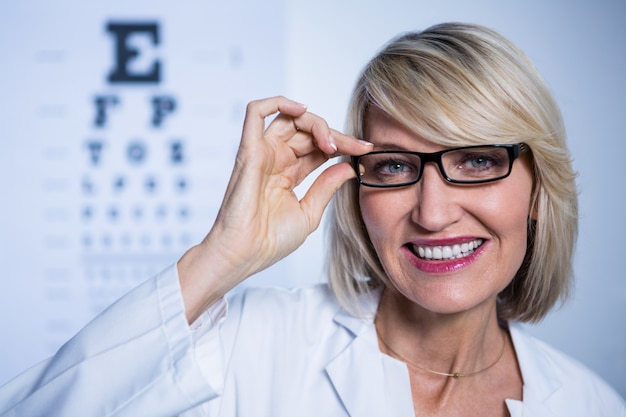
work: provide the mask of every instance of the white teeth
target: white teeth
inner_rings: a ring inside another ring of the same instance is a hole
[[[483,239],[475,239],[475,240],[461,244],[456,244],[452,246],[414,246],[414,252],[421,258],[438,260],[460,258],[464,257],[472,253],[472,252],[483,244]]]

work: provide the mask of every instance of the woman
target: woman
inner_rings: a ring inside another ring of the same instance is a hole
[[[613,390],[584,367],[525,334],[513,321],[538,321],[567,293],[577,221],[575,186],[559,112],[541,78],[518,50],[496,33],[478,26],[448,23],[392,40],[366,67],[356,87],[350,111],[349,135],[340,134],[299,104],[279,96],[249,104],[236,165],[217,220],[204,241],[187,252],[176,265],[134,290],[91,323],[49,360],[28,371],[0,390],[1,415],[177,415],[242,416],[503,415],[626,416],[624,402]],[[322,213],[336,191],[331,220],[330,285],[295,290],[255,289],[231,292],[240,282],[291,253],[319,225]],[[292,189],[334,154],[348,157],[324,170],[299,202]],[[277,116],[265,130],[265,118],[277,112]]]

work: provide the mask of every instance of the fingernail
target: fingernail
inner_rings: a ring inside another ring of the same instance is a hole
[[[332,147],[335,152],[337,152],[338,149],[334,138],[332,134],[329,134],[328,139],[330,146]]]
[[[297,102],[296,103],[296,104],[306,109],[308,108],[308,106],[304,104]]]
[[[359,142],[364,145],[369,146],[373,146],[374,144],[370,142],[363,140],[358,139],[358,143]]]

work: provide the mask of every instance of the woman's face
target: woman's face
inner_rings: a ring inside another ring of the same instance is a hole
[[[394,289],[408,300],[429,311],[444,314],[461,312],[482,306],[493,307],[498,293],[508,285],[519,268],[526,252],[527,236],[527,221],[529,216],[532,185],[532,173],[526,158],[517,158],[509,177],[495,182],[476,185],[455,185],[444,180],[435,164],[426,164],[422,177],[417,184],[399,188],[383,189],[360,186],[360,207],[370,238]],[[396,149],[426,152],[434,152],[444,148],[413,134],[381,111],[373,109],[367,116],[366,139],[375,144],[375,149]],[[440,252],[444,258],[436,260],[428,256],[429,252],[435,253],[435,259]],[[447,259],[451,251],[455,255]]]

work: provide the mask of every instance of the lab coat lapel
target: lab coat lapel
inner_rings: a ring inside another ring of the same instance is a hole
[[[376,347],[371,345],[371,339],[366,335],[357,336],[347,349],[329,363],[326,369],[336,391],[348,413],[352,417],[365,417],[377,415],[385,415],[384,398],[383,399],[384,382],[381,358],[375,354]]]
[[[350,417],[393,416],[403,416],[414,415],[408,371],[404,365],[387,357],[380,352],[375,328],[372,319],[355,318],[342,309],[335,318],[336,323],[344,327],[354,335],[352,342],[336,357],[327,365],[326,371],[335,389]],[[370,312],[369,316],[373,317],[378,303],[377,293],[373,298],[364,304]]]
[[[552,410],[567,410],[568,399],[563,397],[561,388],[562,384],[560,380],[554,377],[559,371],[555,369],[549,359],[543,356],[543,351],[537,345],[540,341],[524,334],[523,328],[518,324],[510,324],[510,331],[520,367],[524,384],[523,389],[522,416],[552,417],[557,415]]]

